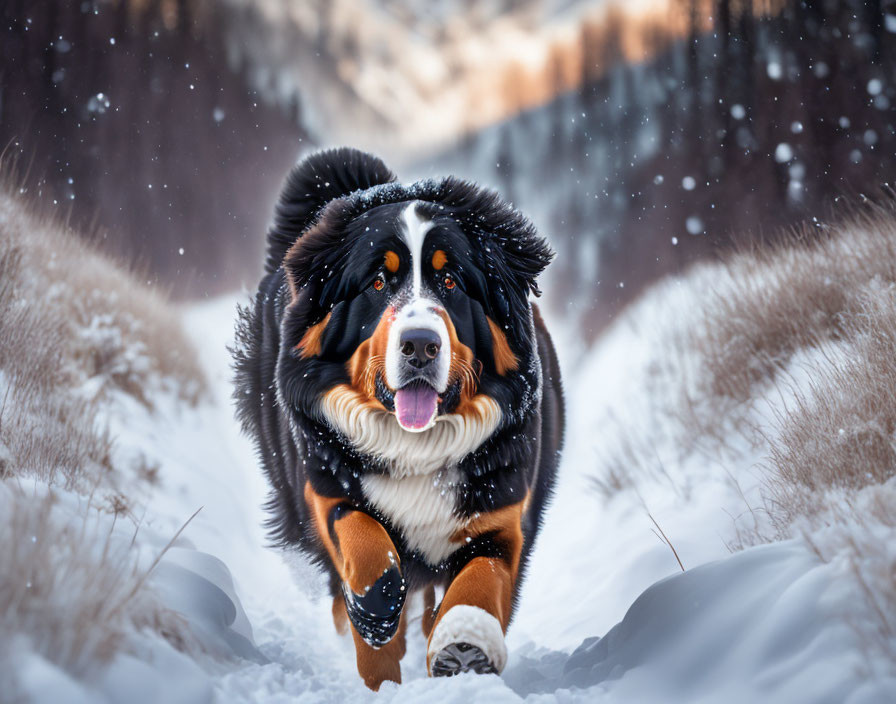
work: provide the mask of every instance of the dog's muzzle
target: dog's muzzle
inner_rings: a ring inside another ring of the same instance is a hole
[[[395,390],[395,411],[397,420],[403,429],[413,432],[419,432],[427,429],[433,425],[438,411],[439,395],[446,390],[448,382],[450,355],[450,343],[446,325],[436,305],[424,299],[417,299],[399,310],[390,332],[386,358],[386,380],[389,386]]]

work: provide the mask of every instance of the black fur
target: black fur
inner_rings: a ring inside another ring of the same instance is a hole
[[[287,251],[315,219],[321,208],[332,200],[348,193],[395,180],[395,176],[379,158],[347,147],[312,154],[294,168],[288,175],[275,209],[274,220],[267,237],[268,249],[265,270],[268,274],[280,268]]]
[[[552,258],[551,250],[529,222],[494,193],[453,177],[401,185],[379,159],[353,150],[343,149],[315,154],[298,165],[287,178],[269,235],[266,274],[251,305],[241,310],[235,352],[237,414],[257,445],[259,459],[271,483],[269,529],[275,545],[301,547],[329,571],[334,596],[343,588],[315,532],[302,492],[307,481],[321,495],[344,498],[354,509],[364,511],[383,523],[400,554],[403,575],[410,590],[433,582],[448,583],[472,557],[481,555],[502,557],[504,546],[487,534],[473,540],[436,566],[410,551],[401,533],[365,499],[360,482],[365,473],[389,471],[380,460],[359,454],[326,422],[317,403],[323,393],[348,379],[345,362],[374,329],[385,308],[388,295],[397,294],[409,273],[403,269],[386,276],[386,291],[376,292],[371,284],[381,274],[384,252],[405,246],[395,238],[395,219],[411,200],[434,222],[440,248],[447,251],[456,288],[445,290],[432,275],[431,290],[450,314],[460,340],[473,350],[479,366],[479,392],[493,397],[503,412],[501,424],[491,437],[459,463],[461,481],[456,508],[458,516],[473,516],[519,502],[531,490],[530,510],[524,515],[524,540],[520,579],[554,481],[564,424],[560,376],[553,347],[542,320],[529,302],[529,292],[538,294],[536,279]],[[503,376],[497,373],[488,318],[498,324],[519,362],[518,369]],[[329,314],[320,354],[304,360],[294,349],[307,330]],[[443,395],[439,413],[450,413],[458,402],[450,390]],[[390,395],[378,378],[378,397],[389,409]]]

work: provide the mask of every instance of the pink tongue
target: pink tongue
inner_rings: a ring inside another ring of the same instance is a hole
[[[397,391],[394,398],[397,419],[402,427],[408,430],[422,430],[430,423],[437,409],[438,394],[430,385],[419,383],[414,383]]]

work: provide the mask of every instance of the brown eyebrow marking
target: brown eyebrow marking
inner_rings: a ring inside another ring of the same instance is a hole
[[[385,266],[388,271],[394,274],[398,270],[400,263],[400,259],[397,253],[391,250],[390,250],[385,253]]]
[[[432,257],[432,265],[435,270],[441,270],[445,265],[447,261],[447,254],[442,250],[440,249],[435,251]]]

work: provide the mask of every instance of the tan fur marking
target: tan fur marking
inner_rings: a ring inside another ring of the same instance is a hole
[[[504,547],[505,557],[476,557],[465,566],[449,586],[439,608],[439,613],[431,627],[430,639],[442,617],[457,605],[477,606],[496,618],[505,632],[508,626],[511,612],[513,588],[517,577],[523,540],[521,518],[526,500],[482,515],[471,521],[455,538],[465,539],[467,535],[472,537],[487,532],[494,532],[496,541]],[[428,657],[427,668],[431,665]]]
[[[385,377],[385,362],[390,328],[395,316],[395,310],[390,305],[384,312],[371,337],[361,343],[346,364],[352,388],[369,399],[375,400],[375,390],[376,378],[378,373]]]
[[[304,494],[307,505],[311,508],[318,536],[330,555],[333,564],[343,581],[357,594],[363,594],[366,587],[373,585],[378,577],[395,562],[400,564],[397,551],[387,533],[380,523],[361,511],[352,511],[333,523],[338,545],[334,542],[328,531],[328,518],[333,508],[345,499],[338,497],[325,497],[316,493],[310,483],[306,482]]]
[[[425,589],[423,594],[424,606],[421,622],[421,627],[424,638],[428,638],[431,632],[435,618],[435,590],[433,585],[428,585]]]
[[[464,417],[468,421],[484,422],[489,409],[486,403],[489,402],[495,406],[497,404],[492,397],[485,394],[476,393],[473,397],[466,401],[462,393],[461,402],[453,413]]]
[[[330,555],[334,566],[342,578],[355,593],[362,593],[392,564],[392,560],[399,561],[396,550],[384,528],[374,519],[360,511],[353,511],[333,523],[339,547],[332,541],[327,528],[330,511],[345,498],[325,497],[315,492],[310,483],[306,481],[304,493],[305,500],[311,511],[318,536]],[[384,680],[401,682],[400,661],[405,653],[406,612],[402,613],[397,633],[390,642],[378,649],[374,649],[363,640],[349,620],[343,597],[336,594],[332,608],[334,625],[338,633],[345,633],[346,628],[350,629],[356,649],[356,663],[359,674],[370,689],[378,690]]]
[[[496,618],[505,633],[509,622],[512,601],[513,579],[508,564],[499,558],[476,557],[465,566],[450,585],[440,605],[438,616],[430,629],[429,644],[442,617],[458,604],[479,607]],[[431,654],[427,655],[427,670],[431,667]]]
[[[447,262],[447,255],[443,250],[439,249],[434,252],[432,259],[432,265],[435,270],[439,271],[443,268]]]
[[[306,482],[304,490],[304,497],[306,504],[311,510],[315,528],[319,539],[329,554],[333,565],[338,569],[342,561],[328,531],[328,517],[331,510],[344,499],[340,497],[325,497],[315,492],[310,482]]]
[[[341,594],[337,594],[333,599],[332,614],[335,629],[339,635],[345,635],[348,631],[349,622],[344,598]]]
[[[386,269],[390,272],[393,273],[397,272],[400,264],[400,260],[399,256],[395,251],[390,250],[385,253],[385,260],[384,264]]]
[[[521,541],[520,520],[529,503],[530,492],[527,492],[526,497],[521,502],[492,511],[480,514],[466,523],[464,527],[452,536],[452,542],[462,543],[486,533],[496,532],[502,540],[507,538],[504,536],[514,536],[517,529],[519,529]]]
[[[333,523],[338,543],[338,548],[343,560],[341,576],[355,594],[364,594],[388,568],[399,562],[397,551],[383,526],[373,518],[359,511],[353,511]]]
[[[359,674],[368,688],[377,692],[383,681],[391,681],[401,684],[400,662],[406,651],[405,633],[407,612],[403,611],[398,630],[392,640],[378,649],[374,649],[363,640],[352,624],[351,630],[356,650],[356,663]]]
[[[509,371],[516,370],[519,365],[519,361],[510,348],[505,334],[500,328],[489,316],[486,317],[493,340],[493,354],[495,362],[496,371],[503,376]]]
[[[437,312],[444,322],[449,336],[451,355],[449,367],[449,384],[459,380],[461,384],[461,400],[457,413],[461,411],[475,396],[478,386],[478,363],[475,359],[473,351],[459,340],[456,329],[447,311],[441,309]]]
[[[322,337],[332,314],[328,313],[320,322],[310,327],[305,333],[299,343],[294,348],[300,352],[301,358],[305,359],[320,354]]]

